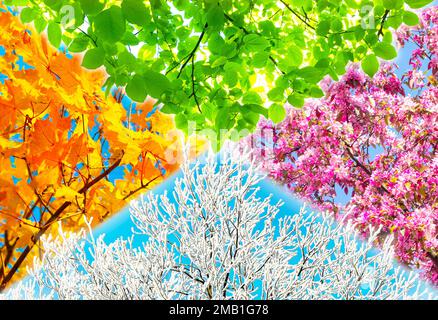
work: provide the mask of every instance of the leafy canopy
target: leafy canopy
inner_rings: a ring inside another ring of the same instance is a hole
[[[306,98],[323,96],[317,83],[327,74],[336,80],[344,71],[349,61],[363,61],[363,70],[372,76],[378,69],[378,59],[393,60],[397,55],[389,28],[398,28],[403,22],[410,25],[418,23],[418,16],[407,8],[419,8],[428,4],[432,0],[256,0],[193,1],[183,0],[166,1],[118,0],[33,0],[5,0],[7,5],[26,6],[21,12],[22,21],[33,22],[39,32],[46,30],[53,45],[58,46],[60,42],[60,29],[63,42],[71,52],[85,52],[83,66],[92,69],[104,66],[109,76],[105,87],[126,86],[127,93],[132,99],[142,102],[148,95],[163,103],[162,112],[176,115],[177,127],[188,132],[188,121],[195,121],[197,129],[210,129],[218,135],[221,128],[253,131],[261,114],[277,122],[283,119],[285,114],[281,106],[287,101],[296,107],[302,107]],[[65,19],[69,13],[72,19]]]

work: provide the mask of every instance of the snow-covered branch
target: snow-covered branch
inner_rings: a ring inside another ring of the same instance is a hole
[[[151,193],[131,203],[131,215],[136,228],[133,233],[144,235],[145,240],[142,248],[134,248],[131,240],[119,239],[107,245],[102,237],[94,238],[90,228],[90,236],[84,231],[77,234],[60,234],[59,239],[44,239],[45,254],[41,261],[36,260],[30,279],[10,290],[5,298],[48,299],[264,299],[408,299],[431,298],[419,283],[414,273],[409,273],[394,265],[389,237],[378,251],[373,247],[379,230],[370,230],[371,235],[366,242],[358,241],[353,225],[336,225],[327,214],[309,214],[303,207],[298,213],[280,212],[282,203],[272,203],[272,198],[258,198],[258,182],[263,178],[247,153],[235,155],[229,150],[219,163],[211,153],[204,162],[199,160],[193,164],[184,163],[182,177],[176,180],[172,194],[155,195]]]

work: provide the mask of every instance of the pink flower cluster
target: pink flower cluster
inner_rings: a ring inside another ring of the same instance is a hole
[[[416,82],[416,85],[412,85],[411,87],[417,88],[422,86],[422,81],[417,79],[421,75],[420,71],[425,61],[427,62],[427,69],[430,70],[430,74],[436,77],[438,73],[438,10],[436,6],[423,11],[421,16],[420,23],[418,26],[411,28],[404,26],[396,31],[397,39],[400,45],[404,46],[406,42],[413,44],[418,48],[412,52],[410,63],[412,70],[408,71],[407,74],[411,81]]]
[[[273,141],[263,141],[264,149],[259,154],[264,167],[274,179],[285,184],[292,190],[322,210],[331,210],[338,219],[353,219],[365,236],[368,225],[382,227],[382,238],[389,234],[394,234],[396,254],[399,260],[409,266],[421,269],[423,276],[438,286],[438,159],[437,155],[438,141],[438,85],[437,81],[438,61],[438,6],[423,12],[420,27],[400,30],[397,35],[400,43],[415,42],[420,49],[413,51],[410,63],[412,68],[400,80],[395,74],[396,65],[384,64],[372,80],[353,64],[338,83],[326,78],[322,86],[326,92],[325,98],[308,101],[301,111],[288,106],[288,117],[281,123],[276,125],[264,119],[258,126],[265,134],[256,133],[251,140],[263,140],[267,136],[271,136]],[[341,203],[338,198],[342,192],[348,200]],[[266,130],[272,130],[271,135],[266,135]]]

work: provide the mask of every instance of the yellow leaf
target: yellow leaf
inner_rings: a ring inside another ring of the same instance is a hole
[[[34,222],[31,221],[26,219],[22,219],[16,231],[17,240],[16,245],[18,246],[22,246],[28,244],[31,239],[33,235],[39,231],[39,228],[36,227]]]
[[[59,198],[61,197],[68,201],[73,201],[77,198],[81,199],[83,196],[76,191],[71,188],[67,186],[60,186],[57,190],[54,197]]]

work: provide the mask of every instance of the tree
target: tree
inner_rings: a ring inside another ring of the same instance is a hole
[[[221,143],[232,134],[232,129],[248,133],[254,130],[261,114],[275,120],[284,117],[283,103],[287,101],[296,106],[302,106],[306,97],[322,97],[318,82],[329,73],[334,79],[345,73],[345,67],[349,61],[364,61],[369,73],[379,66],[376,56],[388,60],[396,58],[396,49],[391,45],[392,36],[390,28],[398,28],[402,23],[415,24],[419,18],[405,4],[413,8],[422,7],[433,0],[360,1],[264,0],[189,1],[185,0],[165,1],[122,0],[110,1],[69,0],[43,1],[4,0],[6,5],[22,6],[20,16],[25,23],[33,23],[39,32],[46,30],[53,45],[58,46],[63,42],[71,52],[85,52],[83,66],[93,69],[103,66],[109,75],[105,86],[126,86],[127,95],[137,101],[143,102],[147,95],[157,99],[158,103],[163,103],[162,112],[176,114],[176,127],[188,131],[188,121],[194,122],[197,129],[215,133],[211,140]]]
[[[171,135],[174,126],[171,118],[153,110],[153,101],[147,101],[142,104],[129,104],[125,109],[121,102],[124,93],[120,90],[112,97],[105,98],[102,90],[103,76],[102,72],[89,72],[83,69],[77,56],[70,57],[55,50],[32,30],[18,22],[10,13],[2,11],[0,15],[0,42],[3,53],[0,57],[0,70],[3,82],[0,88],[0,290],[12,281],[21,277],[23,273],[15,274],[23,267],[32,261],[32,257],[39,254],[39,239],[44,234],[57,232],[59,220],[64,230],[75,230],[84,223],[84,217],[93,218],[93,226],[124,206],[133,196],[157,184],[178,167],[178,163],[170,162],[165,152],[179,149],[179,144]]]
[[[438,165],[437,158],[438,130],[436,124],[438,120],[438,89],[437,84],[438,60],[438,6],[423,12],[420,26],[413,29],[403,28],[397,36],[402,43],[409,42],[418,45],[419,49],[413,51],[410,61],[411,67],[400,80],[394,73],[394,66],[385,65],[373,79],[369,78],[353,66],[338,83],[327,79],[324,83],[326,94],[324,99],[309,101],[302,110],[289,108],[286,120],[277,125],[267,120],[259,124],[261,131],[254,136],[254,141],[262,141],[263,145],[259,145],[258,159],[273,178],[285,184],[292,190],[322,209],[331,211],[337,217],[347,216],[358,224],[359,229],[366,233],[369,225],[382,227],[380,238],[392,233],[395,239],[395,252],[399,260],[412,267],[421,269],[424,275],[434,284],[438,284],[438,240],[437,235],[438,213]],[[347,203],[339,203],[338,197],[345,193],[349,199]],[[410,94],[405,94],[405,89],[409,90]]]
[[[131,203],[131,216],[136,226],[135,232],[144,236],[143,248],[133,248],[130,240],[119,239],[106,245],[103,236],[95,239],[89,227],[90,237],[84,230],[78,234],[61,232],[57,240],[46,238],[43,242],[45,253],[41,261],[36,261],[36,268],[27,282],[19,284],[2,298],[114,299],[371,299],[432,298],[417,281],[414,273],[405,274],[400,267],[393,267],[390,239],[385,240],[381,251],[376,252],[372,244],[378,233],[370,228],[370,237],[365,243],[358,242],[352,225],[334,225],[328,215],[306,214],[304,207],[298,214],[278,216],[282,203],[271,204],[271,197],[259,199],[257,183],[262,178],[255,163],[250,161],[249,155],[229,152],[222,159],[221,164],[211,152],[205,162],[198,160],[193,166],[185,162],[182,167],[183,176],[176,180],[172,196],[149,194]]]

